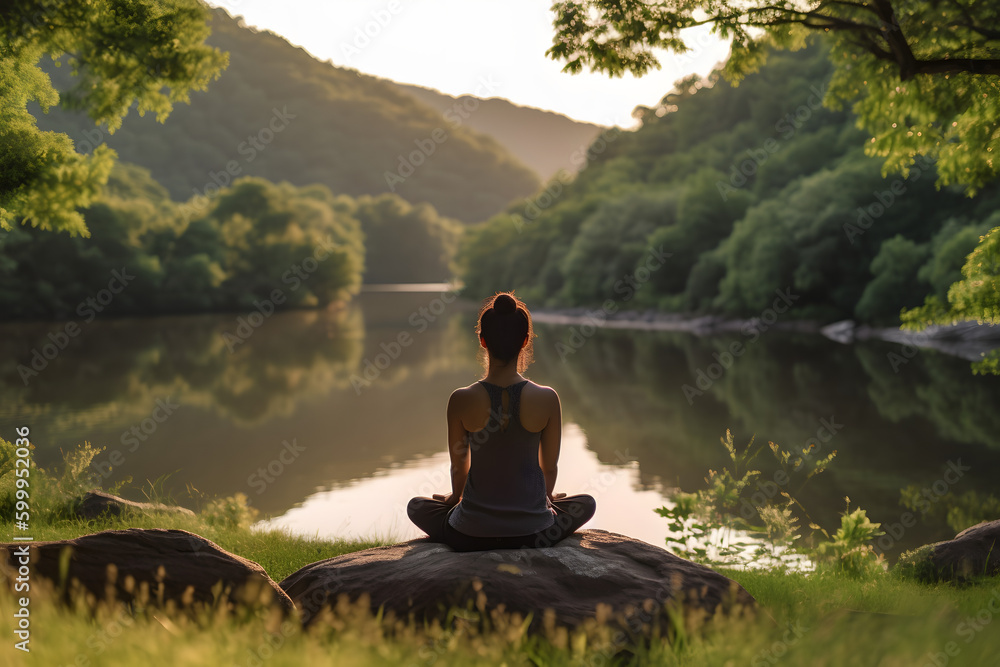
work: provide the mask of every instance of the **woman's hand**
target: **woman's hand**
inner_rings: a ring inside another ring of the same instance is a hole
[[[447,494],[433,494],[433,499],[443,502],[448,506],[453,506],[458,504],[461,500],[461,496],[456,496],[452,492]]]
[[[547,496],[547,504],[551,512],[555,516],[559,515],[558,514],[557,510],[553,503],[566,497],[567,493],[555,493]]]

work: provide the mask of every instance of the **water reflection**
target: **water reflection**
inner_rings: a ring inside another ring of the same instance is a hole
[[[995,481],[1000,459],[1000,378],[970,375],[967,362],[926,349],[895,374],[886,354],[898,351],[898,345],[876,342],[847,346],[815,336],[774,333],[756,340],[698,395],[684,395],[683,384],[695,385],[699,372],[708,369],[739,336],[717,336],[702,339],[685,333],[600,330],[572,354],[555,354],[556,341],[568,342],[572,334],[567,328],[539,327],[540,338],[549,340],[550,354],[536,354],[540,368],[563,395],[567,413],[588,432],[588,445],[605,461],[625,451],[639,461],[643,482],[697,489],[706,469],[722,466],[726,461],[718,436],[731,428],[738,443],[774,441],[789,449],[817,444],[817,457],[836,449],[838,456],[827,472],[812,479],[800,494],[808,506],[816,508],[813,518],[828,526],[836,522],[845,496],[867,508],[873,521],[897,521],[901,511],[898,489],[912,483],[930,486],[952,460],[973,467],[955,490],[998,491]],[[919,525],[908,531],[904,541],[909,544],[932,537],[931,527]],[[770,475],[766,460],[762,460],[766,478]]]
[[[40,465],[53,465],[63,451],[85,440],[106,448],[98,470],[106,487],[129,476],[137,483],[174,471],[166,486],[180,497],[188,483],[211,497],[245,492],[258,509],[298,531],[328,535],[416,534],[401,511],[410,496],[448,489],[444,410],[449,392],[480,377],[473,331],[476,305],[457,301],[429,308],[439,293],[371,292],[343,311],[283,313],[269,318],[231,353],[222,334],[236,329],[235,315],[94,321],[25,386],[17,370],[60,324],[21,324],[0,326],[0,434],[10,439],[16,426],[30,425]],[[740,444],[752,437],[794,448],[811,441],[839,454],[829,471],[811,480],[801,496],[820,524],[833,525],[845,495],[868,509],[873,520],[891,522],[901,516],[898,489],[912,483],[930,486],[950,460],[973,468],[954,489],[994,492],[1000,453],[1000,378],[969,375],[968,362],[924,349],[896,373],[886,355],[899,345],[877,342],[846,346],[815,336],[767,333],[709,383],[695,383],[739,335],[704,338],[671,332],[598,330],[567,352],[571,328],[539,324],[533,380],[556,387],[562,397],[566,429],[559,488],[582,493],[599,478],[615,480],[596,492],[599,511],[591,524],[662,544],[664,520],[653,513],[667,488],[697,489],[707,469],[725,463],[718,439],[729,427]],[[920,524],[907,531],[898,548],[944,537],[940,527]],[[158,399],[179,405],[166,419],[155,420]],[[816,437],[828,426],[835,432],[824,442]],[[684,384],[699,387],[700,395],[685,395]],[[116,449],[119,465],[106,469]],[[395,347],[404,332],[410,342]]]
[[[261,523],[273,527],[283,527],[299,533],[324,536],[379,537],[401,540],[422,536],[421,532],[407,518],[406,505],[411,497],[441,492],[450,488],[449,459],[445,451],[431,456],[394,464],[376,471],[370,476],[315,493],[281,516]],[[574,493],[589,493],[599,500],[597,511],[586,527],[604,529],[629,535],[656,545],[663,545],[666,535],[663,519],[647,508],[660,507],[664,503],[661,490],[637,490],[638,466],[635,462],[616,465],[601,463],[593,452],[588,449],[586,436],[576,423],[564,424],[558,488]]]

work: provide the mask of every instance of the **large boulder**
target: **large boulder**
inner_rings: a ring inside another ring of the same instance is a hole
[[[0,581],[12,586],[28,549],[28,570],[34,587],[39,579],[48,580],[67,602],[72,602],[74,595],[85,594],[92,603],[106,598],[111,588],[116,599],[128,602],[148,594],[149,604],[166,604],[169,599],[182,606],[192,603],[213,604],[217,592],[224,603],[276,604],[288,612],[294,608],[290,598],[273,582],[260,565],[224,550],[209,540],[184,530],[133,529],[110,530],[61,541],[20,542],[0,544]],[[62,581],[60,561],[68,550],[67,580]]]
[[[169,512],[194,516],[194,512],[186,508],[155,503],[147,503],[132,501],[98,490],[94,490],[86,493],[73,504],[73,512],[77,517],[85,519],[94,519],[106,514],[116,516],[129,512],[149,513],[154,512]]]
[[[981,523],[966,529],[958,534],[954,539],[927,545],[903,554],[897,566],[903,573],[921,580],[930,581],[947,580],[962,581],[978,576],[991,576],[1000,574],[1000,519]]]
[[[399,618],[418,620],[445,619],[451,606],[488,612],[495,609],[532,617],[531,628],[536,631],[547,614],[546,623],[570,628],[596,616],[643,634],[657,627],[663,637],[669,624],[663,609],[669,604],[697,614],[739,613],[753,609],[756,601],[735,582],[706,567],[675,556],[668,551],[631,538],[601,530],[582,530],[553,547],[457,553],[447,546],[422,539],[347,554],[305,566],[279,583],[301,610],[303,623],[308,625],[325,605],[336,605],[344,595],[349,602],[368,599],[373,612],[380,607]]]

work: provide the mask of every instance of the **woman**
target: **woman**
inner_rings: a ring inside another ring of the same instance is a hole
[[[553,546],[585,523],[595,514],[596,502],[590,495],[554,494],[561,437],[561,410],[558,394],[550,387],[537,385],[521,376],[532,360],[532,321],[526,306],[511,293],[499,293],[485,302],[476,327],[485,356],[486,378],[452,393],[446,410],[452,486],[451,494],[412,498],[407,509],[409,518],[434,541],[443,542],[457,551]]]

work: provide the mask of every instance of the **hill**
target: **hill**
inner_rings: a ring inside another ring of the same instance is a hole
[[[177,201],[212,193],[240,176],[255,176],[300,186],[323,184],[337,194],[370,195],[392,192],[414,203],[429,202],[443,215],[466,222],[482,220],[502,209],[513,198],[527,195],[539,185],[538,177],[492,138],[478,132],[462,119],[451,122],[390,82],[322,62],[273,33],[253,30],[221,9],[212,11],[210,44],[230,53],[230,67],[204,92],[192,94],[190,105],[179,105],[163,125],[132,113],[113,136],[81,114],[56,108],[48,114],[36,113],[41,129],[67,132],[83,153],[103,142],[116,150],[122,160],[146,167]],[[68,88],[68,68],[49,68],[58,89]]]
[[[468,117],[468,126],[493,137],[516,157],[547,181],[561,169],[574,173],[580,169],[579,157],[604,128],[598,125],[577,121],[557,113],[514,104],[503,98],[482,99],[467,95],[456,97],[432,89],[406,84],[395,84],[421,102],[443,114],[464,109],[475,109]]]
[[[881,161],[863,155],[864,135],[851,112],[829,110],[820,104],[832,71],[823,42],[814,39],[806,50],[773,52],[764,68],[733,88],[715,72],[705,80],[691,77],[665,96],[657,109],[645,110],[640,129],[594,143],[591,160],[573,182],[516,202],[467,236],[459,257],[469,293],[484,294],[513,287],[540,306],[595,306],[613,300],[618,308],[651,308],[674,312],[715,313],[735,317],[762,316],[780,295],[787,295],[782,317],[831,321],[848,318],[879,324],[898,324],[900,309],[919,306],[928,294],[943,299],[981,235],[1000,223],[1000,188],[994,183],[973,199],[953,188],[935,189],[935,164],[918,160],[908,177],[880,174]]]

